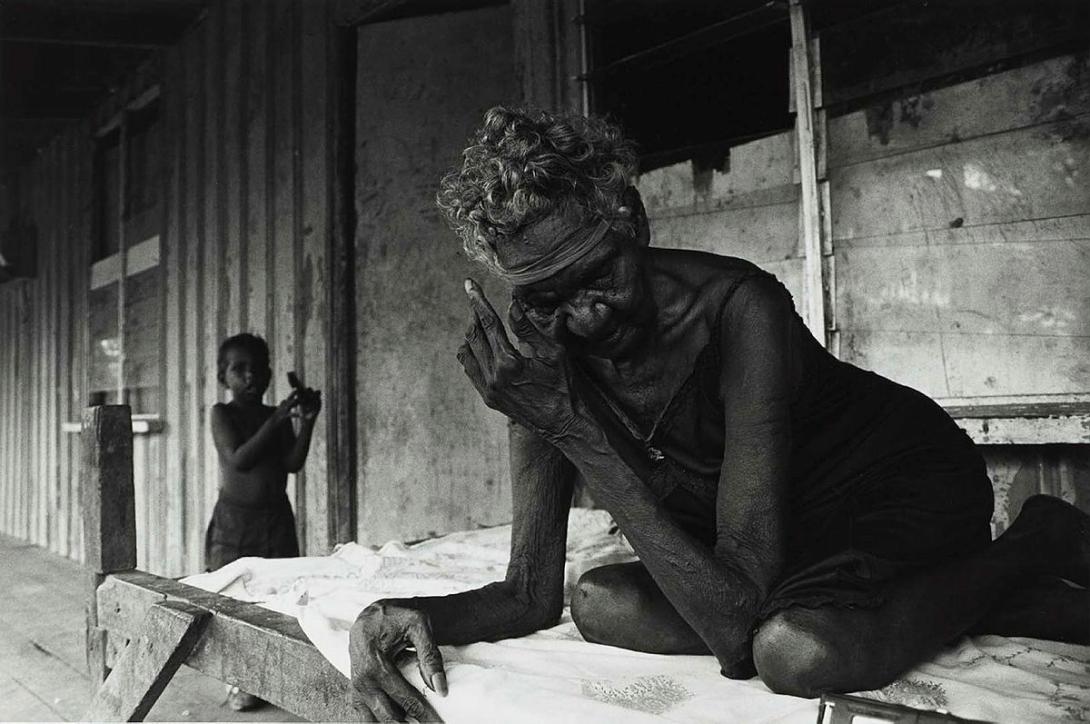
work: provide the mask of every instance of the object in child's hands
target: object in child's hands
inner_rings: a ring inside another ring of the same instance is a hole
[[[287,378],[289,383],[292,388],[296,390],[300,390],[304,389],[302,382],[294,370],[287,372]]]
[[[952,722],[960,722],[966,724],[983,724],[976,721],[958,717],[943,711],[930,711],[852,696],[827,694],[822,696],[819,705],[817,724],[942,724]]]

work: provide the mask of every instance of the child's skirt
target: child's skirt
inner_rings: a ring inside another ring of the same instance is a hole
[[[205,537],[205,556],[206,570],[215,570],[241,557],[254,556],[269,558],[298,557],[299,550],[294,517],[290,502],[286,496],[266,507],[243,506],[218,499]]]

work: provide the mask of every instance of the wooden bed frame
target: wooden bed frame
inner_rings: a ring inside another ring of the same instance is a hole
[[[360,719],[348,700],[348,681],[310,643],[294,618],[136,569],[136,555],[131,416],[127,405],[109,405],[86,409],[82,423],[81,488],[86,562],[91,574],[87,624],[87,662],[96,691],[85,720],[142,720],[179,667],[183,664],[261,697],[299,716],[312,720],[349,721]],[[1090,403],[1062,409],[984,408],[946,408],[978,444],[1090,443]]]
[[[96,692],[84,719],[94,721],[143,720],[182,663],[257,696],[310,720],[344,721],[360,720],[348,701],[348,680],[309,642],[294,618],[135,569],[136,555],[131,416],[127,405],[106,405],[85,410],[82,427],[81,489],[86,562],[91,575],[86,627],[87,663]]]

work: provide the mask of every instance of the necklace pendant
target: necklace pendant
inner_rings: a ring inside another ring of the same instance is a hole
[[[661,450],[653,446],[649,445],[647,447],[647,452],[649,459],[653,462],[661,462],[665,457]]]

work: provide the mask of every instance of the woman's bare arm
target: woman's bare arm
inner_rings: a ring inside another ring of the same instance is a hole
[[[734,315],[724,319],[724,347],[732,358],[723,372],[731,397],[726,404],[728,445],[723,466],[723,489],[718,504],[720,543],[711,551],[682,530],[660,505],[644,482],[649,471],[645,451],[629,437],[615,434],[612,427],[600,425],[591,411],[571,394],[567,378],[555,370],[540,369],[530,360],[517,359],[491,309],[478,289],[470,293],[488,349],[476,338],[469,340],[474,356],[465,366],[489,404],[511,415],[527,414],[536,426],[552,430],[551,439],[582,474],[597,502],[609,510],[666,597],[715,654],[727,676],[752,676],[750,638],[757,610],[782,565],[781,524],[789,445],[787,436],[786,319],[791,319],[778,299],[761,288],[731,306],[747,317],[747,323],[737,327]],[[556,396],[572,400],[574,406],[562,421],[553,419],[556,400],[551,400],[549,415],[534,416],[533,410],[544,406],[532,398],[553,386]],[[733,494],[739,486],[745,492],[739,500]],[[495,358],[480,362],[491,351]]]
[[[442,696],[446,695],[446,678],[438,644],[454,645],[521,636],[556,623],[562,610],[567,517],[574,483],[574,469],[557,450],[514,422],[509,427],[513,504],[511,557],[505,580],[454,595],[381,600],[365,608],[354,623],[349,636],[353,704],[381,719],[400,718],[400,711],[424,722],[440,719],[428,702],[405,679],[392,663],[401,651],[411,644],[416,650],[420,673],[427,685]]]
[[[513,506],[511,554],[505,579],[476,590],[445,596],[412,598],[388,602],[409,607],[427,614],[437,643],[453,645],[521,636],[555,624],[562,612],[567,521],[574,483],[574,468],[555,448],[513,421],[509,427]]]

